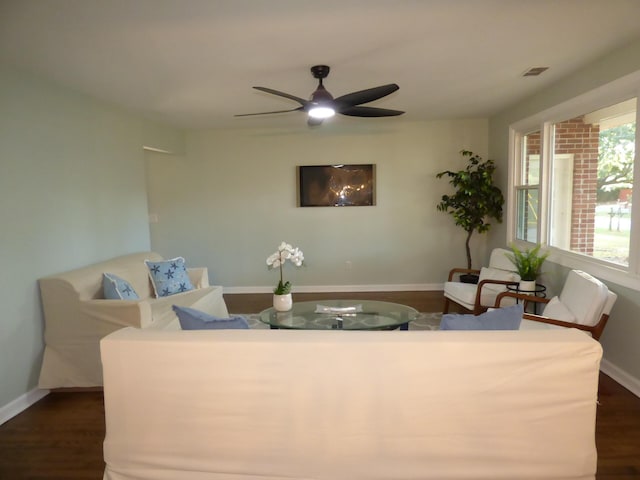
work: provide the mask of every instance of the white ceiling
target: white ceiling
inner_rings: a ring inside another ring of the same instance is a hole
[[[387,122],[487,116],[535,92],[600,57],[640,37],[640,0],[0,0],[0,58],[74,89],[142,113],[151,118],[186,128],[242,127],[306,125],[304,114],[298,112],[269,116],[234,118],[234,114],[296,108],[295,102],[251,89],[260,85],[307,98],[317,85],[308,68],[317,63],[332,66],[324,86],[335,96],[392,82],[400,85],[400,91],[368,105],[407,111],[404,116],[387,119],[334,118],[333,122]],[[551,67],[539,77],[521,77],[525,69],[540,66]]]

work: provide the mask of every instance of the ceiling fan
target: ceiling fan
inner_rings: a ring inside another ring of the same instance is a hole
[[[399,89],[398,84],[389,84],[354,92],[335,98],[323,87],[323,79],[327,77],[330,71],[330,67],[325,65],[318,65],[311,67],[311,74],[320,81],[317,88],[308,100],[280,91],[264,87],[253,87],[254,89],[293,100],[301,105],[294,109],[234,115],[238,117],[302,111],[308,113],[308,126],[316,126],[322,124],[323,120],[331,117],[338,113],[344,115],[358,117],[380,117],[395,116],[406,113],[402,111],[372,107],[360,106],[361,104],[368,103],[388,95]]]

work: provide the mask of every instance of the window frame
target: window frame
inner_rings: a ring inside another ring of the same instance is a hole
[[[542,188],[543,178],[542,150],[545,146],[542,142],[543,138],[543,131],[537,128],[528,131],[516,132],[512,152],[516,161],[508,163],[510,168],[513,164],[513,175],[508,176],[513,182],[509,189],[509,193],[513,193],[507,204],[513,206],[513,215],[509,215],[508,218],[513,220],[513,225],[509,230],[512,234],[511,242],[534,243],[517,238],[518,224],[518,196],[521,191],[531,190],[534,185],[523,182],[524,174],[523,175],[524,157],[524,138],[534,133],[540,134],[540,151],[538,161],[538,183],[534,186],[538,194],[538,208],[536,225],[537,243],[541,236],[541,229],[544,222],[540,214],[542,210],[543,192]]]
[[[522,161],[522,138],[528,134],[537,131],[541,132],[538,228],[538,243],[548,246],[549,232],[549,208],[551,203],[550,170],[547,166],[548,160],[553,154],[553,124],[636,97],[636,127],[640,123],[640,71],[638,71],[513,123],[509,127],[509,142],[506,240],[508,244],[514,243],[526,249],[535,243],[516,240],[517,217],[516,198],[517,188],[521,187],[519,178]],[[547,247],[550,252],[549,261],[569,268],[585,270],[605,280],[640,291],[640,201],[636,208],[631,209],[631,226],[628,267],[556,247]],[[640,192],[640,136],[636,133],[636,155],[634,159],[634,186]]]

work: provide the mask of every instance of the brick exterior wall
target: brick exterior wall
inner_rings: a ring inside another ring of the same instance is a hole
[[[572,204],[571,250],[593,256],[594,246],[595,224],[595,215],[597,195],[597,182],[599,131],[599,125],[585,124],[582,116],[565,121],[555,124],[555,138],[554,153],[559,154],[572,154],[574,161]]]
[[[526,147],[526,151],[527,159],[531,155],[540,155],[540,140],[541,136],[539,132],[535,132],[527,135]],[[528,169],[528,161],[527,163],[527,171]]]
[[[572,211],[571,240],[570,245],[571,250],[589,255],[593,255],[594,247],[596,196],[597,192],[597,178],[599,135],[599,125],[585,124],[582,116],[565,121],[555,124],[555,138],[554,153],[559,154],[572,154],[574,159],[573,172]],[[526,149],[526,159],[531,155],[540,155],[540,132],[527,134]],[[527,178],[529,164],[525,162],[525,178]],[[527,210],[524,215],[529,215]]]

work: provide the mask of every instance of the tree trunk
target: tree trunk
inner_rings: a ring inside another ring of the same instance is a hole
[[[467,236],[465,244],[466,250],[467,264],[467,268],[470,269],[472,268],[472,262],[470,248],[470,240],[474,230],[470,230],[472,231],[467,232]]]

